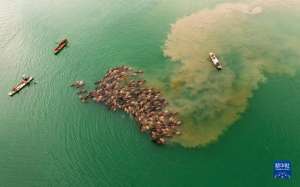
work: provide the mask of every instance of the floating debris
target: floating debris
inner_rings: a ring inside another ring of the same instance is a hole
[[[141,80],[139,76],[144,73],[141,71],[134,71],[132,68],[125,66],[111,68],[102,79],[96,82],[96,89],[88,93],[88,95],[80,96],[81,101],[87,101],[89,98],[98,103],[103,103],[113,111],[120,110],[124,111],[129,114],[138,122],[141,132],[147,132],[155,143],[160,144],[165,144],[167,138],[171,138],[176,135],[180,135],[178,128],[181,124],[181,122],[177,117],[177,113],[167,111],[165,109],[168,103],[161,95],[159,91],[153,88],[149,88],[145,86],[145,80]],[[75,83],[80,83],[76,81]]]

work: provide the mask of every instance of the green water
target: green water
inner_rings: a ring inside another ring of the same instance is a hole
[[[203,148],[188,149],[176,144],[160,147],[151,143],[146,135],[139,133],[135,122],[129,117],[120,112],[112,113],[102,106],[94,104],[81,104],[74,91],[67,86],[75,80],[83,79],[89,82],[88,87],[92,88],[94,81],[103,76],[106,70],[117,65],[126,64],[145,71],[145,76],[154,84],[165,81],[165,72],[174,66],[164,57],[163,48],[172,23],[181,18],[206,7],[213,7],[222,1],[192,0],[156,0],[152,1],[122,0],[112,1],[104,0],[74,1],[0,0],[0,81],[0,186],[16,187],[50,186],[193,186],[216,187],[220,186],[237,187],[275,187],[280,186],[295,187],[300,185],[299,174],[300,170],[299,163],[300,154],[299,139],[300,132],[298,111],[300,100],[300,73],[294,76],[274,75],[269,76],[267,81],[256,90],[241,118],[222,135],[217,142]],[[293,161],[293,178],[287,181],[273,180],[272,175],[273,160],[286,159]],[[34,76],[38,84],[31,85],[13,98],[8,98],[7,93],[10,87],[16,83],[24,73]],[[50,51],[62,37],[68,37],[71,45],[56,57]]]

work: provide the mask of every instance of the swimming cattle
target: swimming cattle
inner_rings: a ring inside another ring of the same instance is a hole
[[[86,101],[87,99],[91,99],[96,102],[104,104],[113,111],[120,110],[124,111],[133,117],[137,121],[142,132],[147,132],[155,143],[160,144],[166,144],[166,139],[181,134],[178,129],[182,122],[178,118],[177,113],[166,110],[167,103],[166,99],[162,97],[161,93],[156,89],[147,87],[145,84],[146,81],[140,78],[143,73],[142,71],[136,71],[129,67],[125,66],[112,68],[105,74],[104,78],[95,82],[96,86],[96,89],[81,97],[81,100]]]

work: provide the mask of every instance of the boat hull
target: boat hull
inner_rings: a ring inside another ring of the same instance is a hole
[[[223,69],[223,67],[221,63],[220,64],[219,60],[214,53],[209,53],[209,58],[214,67],[219,71]]]
[[[33,77],[29,77],[28,80],[24,81],[26,82],[20,83],[15,87],[17,88],[12,90],[7,94],[12,97],[13,96],[19,92],[25,87],[29,85],[33,79]]]
[[[66,39],[64,39],[64,40],[60,42],[58,46],[54,49],[53,50],[54,54],[56,55],[60,53],[67,45],[68,44],[68,40]]]

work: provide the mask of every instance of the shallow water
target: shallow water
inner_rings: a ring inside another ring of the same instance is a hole
[[[134,120],[122,113],[112,113],[102,106],[90,103],[86,105],[80,103],[74,91],[69,86],[74,80],[83,79],[91,83],[103,76],[107,69],[118,65],[125,64],[144,70],[148,83],[163,89],[166,96],[174,97],[168,89],[169,83],[182,67],[164,56],[164,46],[171,29],[171,24],[205,8],[212,10],[223,1],[169,0],[141,1],[133,0],[125,1],[121,0],[113,1],[104,0],[74,1],[0,0],[0,71],[0,159],[0,186],[108,186],[244,186],[299,186],[300,181],[296,177],[300,170],[298,161],[300,150],[298,145],[299,135],[299,116],[297,111],[299,107],[300,81],[299,74],[287,71],[279,76],[274,71],[262,74],[268,79],[254,91],[241,117],[214,143],[201,149],[187,149],[178,144],[173,144],[162,147],[152,144],[146,135],[139,133]],[[274,26],[273,13],[258,22],[252,22],[254,31],[264,23],[270,23],[266,28],[280,38],[287,30],[284,26],[289,26],[288,40],[292,36],[298,37],[298,26],[278,19],[286,20],[287,16],[293,14],[292,18],[298,21],[297,14],[282,11],[278,16],[277,21],[282,27]],[[289,181],[277,181],[272,179],[272,162],[278,159],[288,159],[292,161],[295,177]],[[12,85],[16,83],[24,73],[34,76],[37,83],[25,89],[13,98],[8,98],[7,93]],[[242,49],[224,51],[218,46],[218,51],[224,63],[233,62],[245,57]],[[62,37],[68,37],[71,45],[56,57],[51,50]],[[284,54],[284,61],[293,62],[299,55],[293,53],[289,60]],[[190,107],[198,107],[198,96],[196,101]],[[180,102],[189,96],[175,98]],[[294,44],[290,42],[286,43],[292,46],[297,45],[297,38]],[[267,53],[270,59],[274,59],[274,54]],[[280,52],[283,48],[280,44],[276,51]],[[215,130],[211,136],[216,137]],[[224,45],[229,42],[224,39]],[[269,41],[264,45],[269,47]],[[211,68],[209,63],[206,68]],[[171,105],[176,107],[176,102]],[[196,81],[200,80],[190,77]]]
[[[181,114],[185,124],[183,128],[184,135],[175,140],[186,146],[192,146],[205,145],[217,139],[223,131],[239,119],[240,114],[246,110],[249,99],[257,88],[265,82],[268,76],[274,74],[294,75],[299,66],[300,49],[299,42],[300,25],[291,24],[300,21],[299,7],[300,2],[292,1],[272,1],[255,1],[251,3],[223,3],[212,9],[202,10],[179,20],[174,24],[166,42],[165,55],[180,64],[170,76],[168,94],[175,109]],[[208,61],[207,56],[210,51],[217,51],[225,67],[222,72],[217,72]],[[286,9],[282,10],[282,4],[286,5]]]

